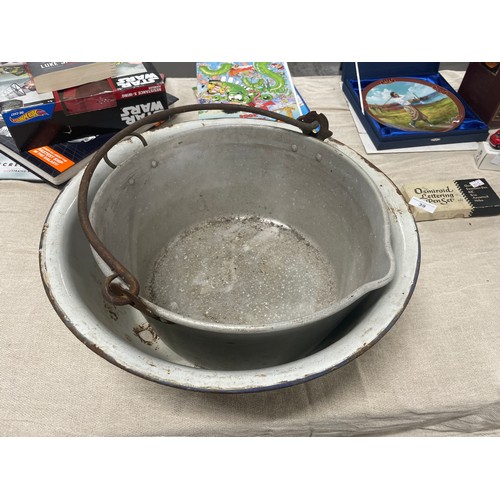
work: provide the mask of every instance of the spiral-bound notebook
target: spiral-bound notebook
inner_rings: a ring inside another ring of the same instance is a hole
[[[484,178],[444,181],[419,182],[402,185],[402,192],[409,205],[416,221],[443,219],[462,217],[466,218],[470,217],[500,215],[500,199],[497,194]]]

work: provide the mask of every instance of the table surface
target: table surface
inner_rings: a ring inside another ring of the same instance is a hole
[[[44,220],[60,190],[48,184],[0,180],[0,362],[0,436],[385,436],[500,435],[500,217],[490,217],[418,222],[422,248],[421,269],[414,295],[397,323],[377,344],[349,364],[317,379],[288,388],[252,394],[217,394],[186,391],[150,382],[122,370],[92,352],[70,332],[53,309],[43,288],[38,265],[38,247]],[[483,177],[500,193],[500,172],[476,169],[472,151],[374,154],[367,157],[399,186],[412,181],[460,179]],[[296,86],[311,109],[326,114],[335,138],[366,156],[341,89],[339,76],[295,77]],[[194,78],[168,79],[167,90],[179,98],[177,105],[195,102],[193,94]],[[441,72],[453,87],[457,89],[464,72],[446,71]]]

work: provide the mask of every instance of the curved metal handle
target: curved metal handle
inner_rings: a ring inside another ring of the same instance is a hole
[[[78,195],[78,213],[81,227],[91,246],[112,271],[112,275],[106,278],[103,283],[103,294],[106,300],[115,305],[131,305],[149,316],[157,317],[142,301],[139,297],[140,286],[138,281],[132,273],[120,262],[114,257],[97,236],[90,222],[88,207],[88,192],[93,173],[102,159],[106,157],[111,148],[128,136],[136,135],[136,130],[147,124],[165,121],[175,115],[186,112],[208,110],[220,110],[232,113],[238,111],[242,111],[261,115],[296,126],[305,134],[323,140],[331,136],[332,132],[328,128],[328,119],[323,115],[313,111],[296,119],[274,112],[259,108],[236,104],[221,104],[197,104],[181,106],[154,113],[119,131],[110,139],[93,155],[84,172],[80,185]],[[119,277],[126,285],[127,289],[113,281]]]

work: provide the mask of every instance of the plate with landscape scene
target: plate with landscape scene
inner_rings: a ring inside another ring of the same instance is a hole
[[[457,128],[463,121],[466,112],[461,102],[453,93],[440,86],[421,79],[407,78],[388,78],[373,82],[363,90],[363,104],[366,112],[380,124],[404,131],[433,132],[445,132]]]

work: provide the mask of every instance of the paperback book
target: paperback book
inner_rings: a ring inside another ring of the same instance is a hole
[[[26,67],[32,78],[38,93],[50,92],[78,86],[96,81],[102,80],[116,76],[117,70],[116,62],[27,62]]]
[[[17,180],[39,182],[43,182],[42,178],[34,174],[17,163],[17,162],[0,152],[0,180]]]

